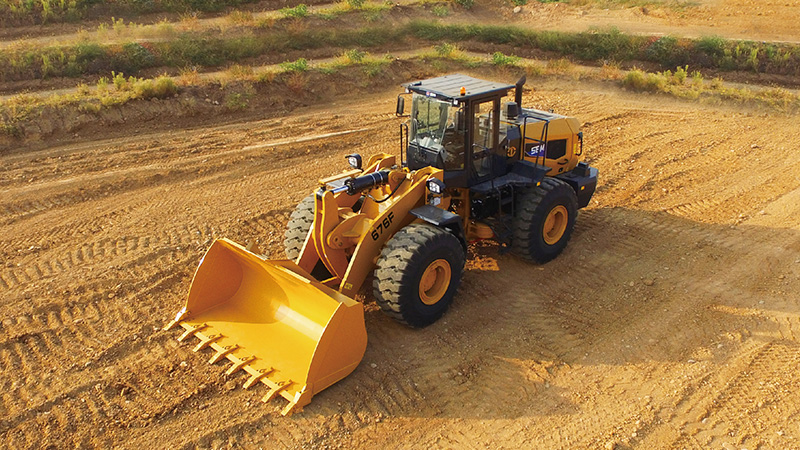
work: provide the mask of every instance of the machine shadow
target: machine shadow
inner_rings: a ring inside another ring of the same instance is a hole
[[[622,367],[634,372],[659,363],[690,363],[703,358],[711,364],[725,364],[726,350],[749,340],[782,340],[779,322],[770,313],[797,314],[800,298],[789,293],[798,291],[797,276],[778,278],[785,273],[800,275],[800,231],[755,226],[706,224],[658,212],[621,208],[601,208],[582,211],[569,245],[562,255],[545,265],[532,265],[510,254],[502,254],[496,244],[471,244],[468,263],[456,301],[442,320],[418,331],[397,324],[379,312],[367,294],[367,329],[370,342],[363,362],[352,375],[320,395],[315,405],[331,402],[356,410],[384,412],[395,416],[497,419],[556,414],[575,414],[581,408],[573,401],[583,376],[594,390],[614,381],[596,369]],[[764,291],[776,279],[783,279],[783,290]],[[634,388],[646,394],[646,385]]]

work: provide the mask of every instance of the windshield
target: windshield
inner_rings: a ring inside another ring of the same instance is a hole
[[[413,123],[411,140],[418,143],[425,138],[429,138],[434,139],[437,143],[441,142],[448,120],[449,113],[453,108],[447,103],[429,97],[414,93],[412,99],[413,104],[412,108],[413,118]]]
[[[419,94],[414,93],[412,99],[412,123],[410,133],[410,143],[440,155],[446,169],[463,169],[464,131],[459,129],[456,125],[460,110],[449,103]]]

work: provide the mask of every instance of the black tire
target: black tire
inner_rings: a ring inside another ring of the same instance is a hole
[[[540,186],[531,188],[518,192],[516,203],[515,216],[513,220],[513,231],[512,252],[525,259],[539,263],[545,263],[555,258],[563,251],[571,237],[578,211],[577,197],[574,190],[566,183],[555,178],[548,177],[543,180]],[[550,214],[554,214],[551,222],[546,222]],[[544,230],[547,223],[549,230]]]
[[[314,192],[302,200],[291,214],[285,233],[284,245],[286,257],[293,260],[298,257],[303,246],[314,219]]]
[[[443,229],[427,224],[412,224],[397,232],[385,245],[378,260],[373,283],[373,289],[376,302],[385,313],[397,321],[412,327],[422,327],[432,324],[444,314],[452,301],[461,279],[465,262],[465,252],[459,240],[454,235]],[[427,289],[420,285],[425,274],[427,280],[433,280]]]

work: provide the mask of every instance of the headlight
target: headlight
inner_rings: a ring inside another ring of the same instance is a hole
[[[430,178],[427,182],[427,187],[429,192],[433,195],[438,196],[442,195],[446,187],[444,183],[440,180],[436,178]]]
[[[347,155],[346,158],[350,166],[354,169],[361,169],[362,167],[362,159],[360,155],[358,154],[350,154],[352,155]]]

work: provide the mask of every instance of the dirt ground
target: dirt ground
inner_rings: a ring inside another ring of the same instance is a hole
[[[293,448],[800,449],[800,155],[797,116],[628,93],[606,84],[565,79],[531,83],[522,104],[578,117],[583,122],[587,160],[600,170],[600,185],[591,204],[581,212],[570,244],[559,258],[543,266],[528,264],[488,243],[471,245],[469,260],[455,303],[442,320],[423,330],[407,329],[382,314],[366,291],[368,346],[364,360],[353,374],[318,395],[300,414],[279,416],[284,400],[262,404],[263,388],[241,389],[246,375],[224,376],[226,364],[208,365],[211,351],[191,352],[193,343],[177,343],[178,332],[160,330],[183,305],[194,269],[214,238],[256,242],[274,258],[282,257],[283,231],[292,209],[315,185],[317,179],[343,169],[345,153],[399,152],[394,89],[296,109],[287,115],[273,111],[222,125],[192,126],[190,118],[174,130],[129,126],[109,137],[99,129],[67,143],[47,140],[0,154],[0,446],[8,448]],[[747,11],[770,6],[796,12],[800,1],[776,2],[700,2],[703,6]]]
[[[800,10],[800,0],[716,0],[670,1],[660,2],[641,2],[648,6],[619,7],[605,8],[590,1],[563,3],[546,3],[531,1],[515,13],[500,2],[486,8],[502,13],[508,20],[536,28],[583,32],[591,28],[605,29],[613,26],[630,33],[655,34],[691,37],[718,36],[735,39],[797,42],[800,37],[800,24],[797,20]]]
[[[240,389],[245,376],[224,377],[224,367],[207,365],[208,353],[197,354],[160,328],[182,306],[194,267],[214,237],[256,241],[278,258],[287,215],[319,178],[343,166],[342,153],[397,150],[394,92],[297,111],[289,116],[221,126],[98,140],[2,156],[0,244],[2,298],[0,430],[7,447],[144,447],[159,441],[164,447],[457,448],[626,448],[800,448],[800,321],[797,292],[800,287],[799,155],[793,151],[800,141],[795,118],[692,104],[624,93],[600,85],[553,82],[525,97],[525,104],[579,116],[584,122],[588,160],[601,170],[602,183],[591,205],[580,215],[572,241],[563,255],[544,266],[530,265],[487,244],[474,246],[457,300],[443,320],[424,330],[410,330],[386,318],[366,295],[369,344],[364,361],[351,376],[318,395],[304,411],[288,418],[277,415],[281,403],[261,404],[262,391]],[[366,131],[290,144],[288,139],[358,129]]]

